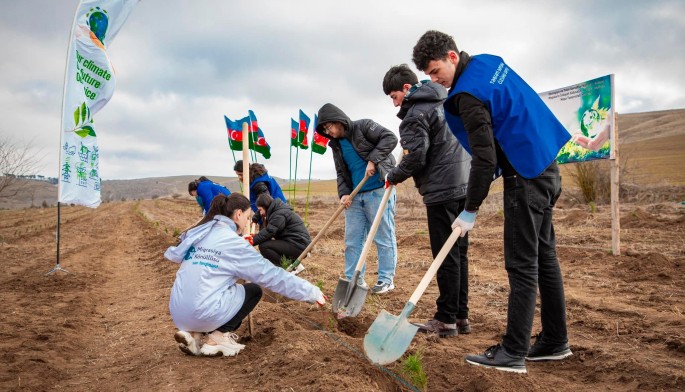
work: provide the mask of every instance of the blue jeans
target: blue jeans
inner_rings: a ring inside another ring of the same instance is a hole
[[[370,191],[357,193],[350,206],[345,212],[345,275],[348,279],[352,278],[364,244],[384,194],[385,189],[383,187]],[[393,188],[375,237],[374,241],[378,254],[378,281],[386,283],[393,283],[397,258],[397,246],[394,220],[396,201],[395,189]],[[360,277],[363,278],[366,268],[366,263],[361,271]]]
[[[538,289],[540,293],[542,330],[547,344],[562,344],[568,342],[567,333],[565,299],[562,275],[557,257],[554,229],[552,222],[553,207],[561,193],[561,180],[557,163],[552,163],[540,176],[530,179],[514,176],[504,178],[504,258],[510,287],[506,333],[502,344],[509,353],[520,356],[527,355],[529,347]]]

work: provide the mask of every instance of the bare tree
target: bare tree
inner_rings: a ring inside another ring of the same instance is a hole
[[[0,198],[15,196],[22,188],[25,183],[24,181],[19,181],[22,176],[26,176],[35,173],[41,158],[37,157],[33,151],[31,142],[23,145],[17,143],[3,136],[0,140]]]

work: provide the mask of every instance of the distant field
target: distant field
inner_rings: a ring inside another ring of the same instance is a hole
[[[685,109],[676,109],[641,113],[619,114],[618,121],[621,174],[621,182],[647,186],[652,185],[685,186],[685,134]],[[189,198],[186,185],[200,175],[178,176],[136,179],[130,180],[105,180],[102,184],[101,198],[105,202],[131,200],[154,199],[162,197]],[[0,196],[0,209],[9,209],[56,204],[57,186],[45,182],[35,181],[25,181],[26,186],[14,196],[6,197]],[[330,180],[312,180],[310,187],[310,199],[337,197],[336,179]],[[411,179],[398,187],[398,195],[402,198],[411,198],[420,203],[420,198],[414,188]],[[209,177],[214,181],[226,186],[233,192],[240,191],[240,185],[235,177]],[[573,170],[574,164],[568,164],[561,167],[565,188],[574,187],[568,171]],[[307,196],[307,181],[298,181],[296,187],[298,204]],[[288,199],[292,194],[286,180],[278,179]],[[501,181],[496,181],[492,187],[492,194],[501,191]],[[603,165],[609,166],[609,161],[604,161]]]
[[[626,165],[624,181],[640,184],[656,184],[685,185],[685,129],[678,135],[651,139],[621,146],[618,159]]]

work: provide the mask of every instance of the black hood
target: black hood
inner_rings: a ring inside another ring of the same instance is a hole
[[[409,109],[417,103],[439,103],[443,101],[447,98],[447,90],[442,85],[429,81],[423,81],[414,85],[410,90],[404,99],[400,110],[397,115],[400,119],[404,119]]]
[[[318,116],[318,123],[316,128],[316,132],[325,137],[330,138],[324,131],[323,124],[330,122],[338,122],[342,123],[346,130],[350,130],[352,126],[352,122],[348,116],[340,109],[334,105],[330,103],[326,103],[319,109]]]

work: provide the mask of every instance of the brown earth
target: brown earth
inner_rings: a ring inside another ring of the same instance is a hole
[[[360,316],[337,321],[329,309],[286,300],[269,292],[253,313],[254,332],[250,339],[244,325],[238,332],[247,347],[236,357],[218,358],[190,357],[178,351],[172,334],[176,331],[168,313],[168,299],[177,265],[162,258],[163,251],[174,242],[175,234],[199,218],[195,202],[174,198],[106,203],[97,209],[63,207],[61,213],[61,267],[70,271],[44,275],[55,266],[56,208],[0,211],[0,304],[0,391],[118,391],[123,390],[206,391],[401,391],[421,388],[404,369],[404,358],[383,368],[372,365],[363,355],[363,337],[381,308],[397,316],[431,262],[424,209],[400,193],[397,217],[399,255],[395,290],[384,296],[369,295]],[[555,210],[558,251],[565,280],[571,348],[575,355],[561,362],[528,364],[528,375],[517,375],[466,365],[463,356],[481,351],[499,340],[505,328],[508,285],[502,258],[502,218],[499,205],[491,204],[483,211],[470,238],[470,318],[474,332],[445,340],[418,334],[406,354],[420,354],[429,391],[685,390],[685,206],[673,201],[647,204],[622,204],[622,256],[611,256],[610,208],[601,205],[594,214],[580,205]],[[302,278],[322,283],[326,294],[332,297],[342,268],[342,216],[306,261]],[[311,232],[318,232],[336,207],[332,200],[311,206],[308,214]],[[437,287],[430,285],[411,317],[419,321],[433,316]],[[375,257],[369,257],[370,271],[375,271]],[[533,331],[540,328],[538,313]]]

